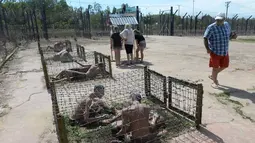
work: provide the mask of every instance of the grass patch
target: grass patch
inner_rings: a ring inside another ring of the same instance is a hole
[[[72,125],[72,123],[70,122],[68,117],[64,117],[67,133],[69,142],[84,143],[104,143],[109,142],[115,138],[111,136],[113,135],[112,134],[111,130],[113,127],[112,125],[104,126],[97,126],[94,128],[89,129],[85,127],[81,127],[77,125]],[[177,136],[191,129],[191,127],[195,127],[194,123],[181,116],[177,116],[169,111],[168,110],[160,109],[160,108],[152,111],[153,115],[157,114],[161,117],[159,121],[163,120],[163,126],[156,130],[161,131],[165,130],[165,133],[159,136],[161,137],[159,137],[162,143],[169,139]],[[142,103],[146,104],[151,107],[159,107],[158,101],[153,99],[154,98],[143,98]],[[130,104],[128,102],[118,103],[120,102],[116,103],[112,103],[112,107],[114,107],[118,109],[122,109]]]
[[[251,86],[253,87],[251,88],[246,89],[249,91],[255,91],[255,86]]]
[[[245,107],[238,101],[237,101],[230,99],[230,92],[224,92],[217,94],[215,93],[213,94],[219,102],[225,105],[229,105],[232,106],[232,107],[238,114],[242,116],[242,118],[247,119],[248,119],[252,122],[255,122],[255,120],[254,120],[251,118],[245,115],[241,109],[241,108]]]

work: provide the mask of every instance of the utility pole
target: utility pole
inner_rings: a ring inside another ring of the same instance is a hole
[[[180,5],[178,5],[178,16],[180,16]]]
[[[230,5],[231,1],[227,1],[226,3],[225,1],[226,7],[226,18],[227,20],[228,13],[229,3]]]
[[[192,17],[194,17],[194,6],[195,0],[193,0],[193,13]]]

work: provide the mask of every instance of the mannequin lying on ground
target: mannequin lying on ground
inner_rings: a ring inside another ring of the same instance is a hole
[[[53,47],[52,46],[48,46],[47,48],[48,49],[46,50],[51,49],[55,52],[59,52],[63,50],[64,49],[66,49],[70,51],[71,52],[72,52],[72,48],[70,40],[66,40],[64,41],[60,41],[55,43]]]
[[[94,79],[96,76],[101,75],[103,76],[106,72],[105,69],[105,65],[103,63],[99,63],[94,65],[83,65],[75,61],[76,63],[81,65],[83,67],[79,68],[74,68],[62,71],[54,78],[52,79],[56,81],[55,82],[59,81],[68,80],[68,81],[75,80]]]
[[[74,62],[73,57],[70,53],[71,52],[70,49],[63,49],[63,50],[54,55],[53,60],[56,61],[60,61],[64,63],[67,62],[73,62],[73,60]]]

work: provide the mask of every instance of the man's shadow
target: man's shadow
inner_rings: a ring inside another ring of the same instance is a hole
[[[248,92],[248,91],[236,88],[223,85],[219,85],[217,89],[218,89],[226,93],[229,93],[230,96],[242,99],[247,99],[251,101],[253,102],[251,103],[255,103],[255,89],[252,89],[251,92]]]

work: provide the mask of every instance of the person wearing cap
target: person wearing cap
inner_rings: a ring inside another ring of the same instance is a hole
[[[125,41],[125,48],[127,56],[128,63],[129,64],[127,65],[132,64],[133,58],[133,46],[135,38],[134,32],[133,31],[131,25],[127,23],[126,25],[125,23],[125,28],[120,34],[121,38]]]
[[[103,85],[95,85],[94,88],[94,92],[92,93],[78,104],[78,105],[75,109],[74,113],[70,118],[70,120],[77,124],[81,126],[85,126],[92,123],[102,121],[102,120],[107,118],[107,114],[101,114],[106,112],[104,111],[112,111],[108,113],[116,114],[115,109],[110,108],[102,99],[104,95],[105,90]]]
[[[143,63],[144,54],[143,51],[145,47],[146,49],[146,42],[144,36],[139,32],[141,31],[139,31],[136,29],[134,30],[136,43],[137,44],[136,55],[136,59],[138,62],[139,56],[138,57],[139,53],[139,50],[141,55],[141,59],[140,63]]]
[[[219,84],[217,77],[218,79],[218,74],[229,66],[229,40],[237,38],[236,34],[231,32],[231,28],[228,22],[225,21],[225,14],[223,13],[219,13],[215,18],[215,22],[209,25],[206,29],[204,35],[204,45],[206,49],[208,54],[210,54],[210,58],[209,65],[212,69],[212,72],[210,76],[209,74],[209,78],[213,81],[213,87],[218,86]]]
[[[113,33],[111,36],[111,38],[110,45],[112,50],[114,50],[115,55],[116,67],[119,67],[120,65],[120,60],[121,56],[120,52],[122,48],[122,40],[120,36],[119,28],[116,26],[114,26]]]

